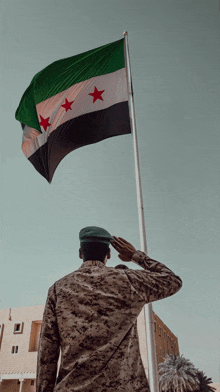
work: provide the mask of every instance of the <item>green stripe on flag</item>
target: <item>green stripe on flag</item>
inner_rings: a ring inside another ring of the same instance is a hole
[[[41,133],[41,129],[39,124],[38,117],[34,100],[34,86],[32,82],[29,87],[28,87],[23,95],[19,106],[16,112],[15,117],[15,118],[23,124],[27,125],[40,131]]]
[[[124,52],[124,39],[120,39],[120,40],[86,52],[81,54],[57,61],[51,64],[35,75],[30,85],[23,95],[19,106],[16,112],[16,119],[25,124],[41,131],[35,107],[37,104],[51,97],[75,84],[96,76],[102,75],[114,72],[124,67],[125,67]]]

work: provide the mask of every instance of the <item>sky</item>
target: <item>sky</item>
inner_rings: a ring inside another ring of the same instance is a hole
[[[80,228],[92,225],[103,227],[113,235],[123,237],[140,250],[140,244],[132,135],[120,136],[78,149],[65,157],[58,167],[51,185],[36,171],[21,152],[22,129],[15,116],[21,97],[34,75],[53,61],[80,53],[120,39],[124,31],[128,30],[128,35],[134,94],[148,251],[148,255],[166,265],[183,279],[183,287],[176,295],[153,303],[153,309],[178,338],[180,352],[215,382],[219,382],[220,316],[219,285],[220,235],[219,191],[220,143],[219,125],[220,117],[219,103],[220,95],[220,21],[219,4],[217,0],[79,0],[19,0],[1,0],[1,145],[1,255],[0,278],[0,309],[45,304],[48,289],[55,281],[78,268],[81,264],[78,254]],[[112,248],[112,257],[108,263],[109,267],[120,263],[116,251]],[[134,263],[129,263],[130,268],[138,268]]]

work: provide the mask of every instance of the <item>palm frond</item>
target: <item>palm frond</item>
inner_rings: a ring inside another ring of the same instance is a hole
[[[178,356],[175,354],[173,355],[166,355],[164,362],[159,364],[159,384],[160,392],[169,392],[167,391],[176,392],[193,392],[199,390],[199,381],[197,375],[198,371],[190,361],[182,356]],[[207,392],[213,392],[212,390]]]
[[[197,368],[197,375],[200,385],[200,392],[215,392],[216,390],[215,388],[208,384],[212,383],[212,379],[207,377],[203,371],[199,371]]]

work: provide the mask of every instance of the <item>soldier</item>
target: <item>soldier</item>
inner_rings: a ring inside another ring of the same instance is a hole
[[[181,279],[163,264],[148,257],[144,252],[138,251],[127,241],[119,237],[113,237],[104,229],[91,226],[81,230],[79,235],[80,239],[79,257],[84,260],[80,268],[57,281],[49,289],[43,319],[39,346],[37,368],[37,385],[36,392],[68,392],[72,391],[89,392],[144,392],[149,391],[149,385],[145,373],[140,355],[136,320],[144,305],[148,303],[168,297],[176,293],[182,286]],[[133,261],[143,269],[137,270],[120,268],[107,267],[106,264],[111,255],[109,247],[110,243],[119,254],[119,258],[124,262]],[[61,350],[61,361],[58,378],[56,383],[57,365],[60,348]]]

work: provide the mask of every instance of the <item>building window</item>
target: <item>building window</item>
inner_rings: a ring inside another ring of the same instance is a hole
[[[159,336],[161,336],[161,327],[159,327]]]
[[[16,334],[21,334],[23,331],[23,322],[18,322],[14,323],[13,329],[13,333]]]
[[[12,346],[12,350],[11,353],[14,354],[18,353],[18,346]]]
[[[29,346],[29,352],[38,351],[39,342],[41,329],[42,321],[40,320],[36,321],[32,321],[31,330]]]
[[[160,356],[162,356],[162,350],[160,346],[159,351]]]
[[[35,385],[35,380],[31,380],[31,384],[32,386]]]
[[[163,329],[163,333],[164,339],[166,336],[165,329],[164,331]]]
[[[156,332],[156,322],[154,320],[154,332]]]

